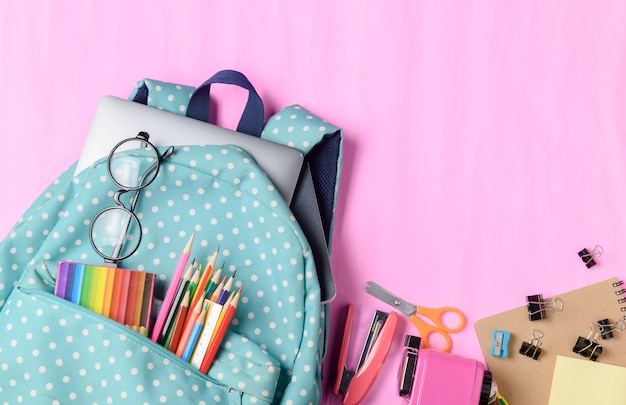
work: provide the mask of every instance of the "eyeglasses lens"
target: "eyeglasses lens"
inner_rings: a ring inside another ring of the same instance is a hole
[[[127,190],[134,190],[144,187],[153,181],[158,172],[159,160],[157,151],[149,144],[138,139],[130,139],[118,146],[111,154],[109,162],[109,169],[112,180],[119,186]]]
[[[140,226],[137,217],[129,211],[120,207],[112,207],[101,212],[94,220],[91,231],[92,240],[95,248],[103,255],[112,259],[129,256],[137,247],[141,239]]]

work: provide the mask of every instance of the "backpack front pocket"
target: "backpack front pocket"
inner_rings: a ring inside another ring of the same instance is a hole
[[[124,326],[46,292],[19,287],[14,288],[0,314],[0,369],[2,373],[0,380],[0,397],[9,403],[89,403],[160,404],[167,403],[206,404],[219,403],[228,404],[271,403],[280,372],[278,363],[251,341],[233,333],[227,334],[215,362],[208,375],[203,374],[167,350]]]

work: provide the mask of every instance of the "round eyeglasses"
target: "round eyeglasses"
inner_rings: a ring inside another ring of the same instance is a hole
[[[136,137],[126,139],[118,143],[111,151],[108,157],[107,168],[110,179],[120,188],[113,196],[115,205],[103,209],[95,216],[90,225],[89,234],[91,244],[95,251],[107,262],[115,262],[123,260],[131,255],[137,250],[142,238],[142,230],[140,222],[134,211],[140,191],[152,183],[158,174],[161,162],[168,158],[174,151],[174,146],[170,147],[161,155],[153,144],[149,143],[149,134],[141,131]],[[136,191],[130,200],[129,209],[125,206],[121,199],[123,195],[130,191]]]

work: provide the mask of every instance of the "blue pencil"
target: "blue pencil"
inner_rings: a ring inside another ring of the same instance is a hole
[[[85,266],[81,264],[77,264],[75,270],[75,275],[72,296],[72,302],[78,305],[80,301],[82,284],[83,284],[84,270]]]
[[[206,316],[208,304],[205,303],[202,311],[195,323],[184,350],[182,357],[183,360],[188,362],[192,355],[198,339],[201,333],[204,323]]]
[[[66,285],[65,292],[63,298],[64,298],[69,301],[72,301],[73,294],[73,290],[75,275],[76,271],[75,270],[76,266],[75,263],[70,263],[68,270]]]

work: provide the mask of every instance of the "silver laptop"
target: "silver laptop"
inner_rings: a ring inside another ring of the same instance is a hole
[[[141,131],[149,132],[151,142],[156,146],[201,145],[218,145],[233,144],[241,147],[251,155],[272,181],[286,202],[290,205],[303,163],[303,156],[301,152],[293,148],[230,130],[197,120],[161,110],[138,103],[106,95],[99,103],[83,149],[75,170],[76,175],[99,159],[107,156],[111,149],[120,141],[137,135]]]

